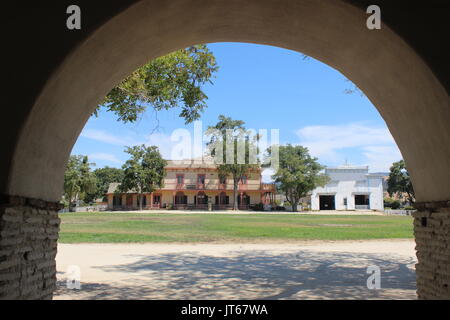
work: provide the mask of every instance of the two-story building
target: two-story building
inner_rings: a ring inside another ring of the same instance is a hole
[[[166,174],[163,187],[151,193],[144,194],[143,205],[145,209],[173,208],[178,209],[207,209],[210,203],[213,210],[225,210],[233,207],[233,180],[231,176],[223,179],[219,178],[217,167],[212,161],[204,160],[185,160],[179,161],[169,160],[165,168]],[[248,209],[251,205],[260,203],[269,204],[273,202],[275,192],[275,188],[273,184],[262,183],[261,169],[253,169],[240,178],[238,186],[238,207],[242,210]],[[126,193],[117,193],[118,183],[111,183],[107,193],[109,210],[133,210],[139,208],[139,196],[136,192],[130,191]]]
[[[313,190],[311,196],[311,210],[384,210],[383,195],[383,174],[370,174],[368,166],[356,166],[344,165],[336,167],[327,167],[324,173],[330,177],[330,182],[323,187],[319,187]]]

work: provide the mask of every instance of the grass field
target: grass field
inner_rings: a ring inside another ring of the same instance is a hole
[[[278,215],[274,214],[167,214],[130,212],[96,213],[66,213],[60,215],[62,221],[59,242],[64,243],[113,243],[136,242],[251,242],[268,241],[325,240],[353,240],[378,239],[413,238],[413,231],[412,218],[408,216],[333,215],[283,214]]]

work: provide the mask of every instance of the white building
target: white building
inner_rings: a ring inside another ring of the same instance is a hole
[[[370,174],[367,166],[354,166],[344,165],[336,167],[329,167],[325,169],[325,172],[331,179],[329,183],[323,187],[319,187],[313,190],[311,196],[311,210],[356,210],[361,209],[380,210],[384,210],[383,197],[383,174]]]

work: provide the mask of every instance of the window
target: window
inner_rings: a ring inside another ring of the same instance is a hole
[[[113,199],[113,206],[121,206],[122,204],[122,197],[120,196],[114,196]]]
[[[205,194],[204,192],[199,192],[197,196],[196,197],[196,203],[199,204],[208,204],[208,198]]]
[[[219,177],[219,183],[222,184],[226,184],[226,182],[227,178],[225,177]]]
[[[184,183],[184,175],[180,174],[179,174],[175,177],[177,177],[177,184],[179,185],[183,185]]]
[[[246,177],[245,175],[240,178],[240,183],[243,184],[247,184],[247,175]]]
[[[355,195],[355,205],[369,205],[369,196],[367,195]]]
[[[205,184],[205,175],[203,174],[199,174],[198,177],[198,181],[197,179],[198,184]]]
[[[229,196],[227,196],[225,192],[224,192],[220,193],[220,194],[218,198],[220,206],[221,205],[228,205],[229,203]]]
[[[178,192],[175,197],[175,204],[187,204],[187,196],[182,192]]]
[[[144,194],[144,196],[142,196],[142,205],[145,206],[147,205],[147,198]],[[140,205],[140,200],[141,196],[138,195],[137,198],[137,205]]]

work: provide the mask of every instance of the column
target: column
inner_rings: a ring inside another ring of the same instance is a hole
[[[414,218],[414,232],[416,244],[416,252],[418,260],[418,264],[416,264],[417,292],[419,299],[450,299],[450,201],[418,203],[414,206],[419,210],[412,214]]]
[[[61,207],[56,203],[16,196],[2,196],[0,200],[0,287],[0,300],[15,299],[52,299],[53,292],[56,288],[56,264],[55,260],[57,249],[57,243],[60,221],[58,213]]]

